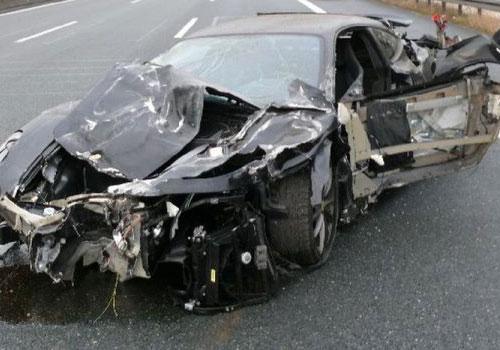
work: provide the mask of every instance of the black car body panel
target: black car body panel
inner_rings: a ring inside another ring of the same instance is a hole
[[[70,102],[46,111],[26,125],[21,129],[22,137],[16,142],[15,147],[11,147],[4,159],[0,164],[0,194],[3,195],[7,194],[11,195],[15,195],[16,189],[22,179],[29,169],[40,157],[45,149],[51,145],[54,141],[54,129],[70,112],[79,102]]]
[[[500,43],[497,43],[487,36],[481,35],[471,37],[459,42],[445,50],[444,56],[437,61],[436,69],[435,73],[437,77],[450,76],[467,67],[477,64],[494,63],[498,63],[500,59]]]

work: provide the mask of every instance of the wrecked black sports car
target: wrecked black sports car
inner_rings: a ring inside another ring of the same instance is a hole
[[[73,280],[77,268],[92,265],[117,274],[121,281],[136,277],[149,278],[159,267],[168,272],[166,282],[188,311],[221,310],[265,300],[274,289],[281,274],[298,267],[311,268],[323,264],[331,253],[338,223],[348,223],[367,208],[383,190],[477,165],[498,135],[500,112],[500,85],[490,76],[488,64],[500,64],[500,43],[483,36],[472,37],[443,49],[431,37],[411,41],[391,28],[405,23],[390,20],[347,15],[273,14],[232,21],[200,31],[148,63],[118,64],[82,101],[70,102],[45,112],[9,138],[0,149],[0,266],[29,264],[33,271],[47,273],[54,281]]]

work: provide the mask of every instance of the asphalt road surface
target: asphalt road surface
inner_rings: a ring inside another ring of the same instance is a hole
[[[105,307],[114,284],[112,276],[90,272],[79,281],[77,287],[53,285],[46,276],[29,274],[24,268],[0,272],[0,349],[25,348],[244,348],[272,349],[283,348],[500,348],[500,179],[500,145],[494,145],[481,165],[475,170],[421,183],[386,193],[366,216],[342,230],[331,259],[322,269],[287,282],[270,302],[229,313],[212,316],[193,316],[171,305],[160,278],[150,281],[134,281],[118,286],[117,317],[109,310],[98,322],[93,322]],[[146,60],[164,51],[181,37],[195,30],[231,18],[267,11],[299,11],[402,14],[415,20],[409,31],[411,37],[435,30],[429,18],[412,14],[368,0],[327,0],[311,2],[300,0],[74,0],[38,8],[0,15],[0,140],[45,109],[62,102],[79,98],[117,61]],[[449,32],[465,37],[474,33],[453,26]]]

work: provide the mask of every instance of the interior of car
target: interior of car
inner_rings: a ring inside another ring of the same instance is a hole
[[[385,92],[391,88],[391,70],[388,64],[380,52],[372,35],[368,29],[364,28],[351,29],[339,35],[336,45],[336,95],[337,101],[341,100],[345,97],[353,97],[368,96],[377,93]],[[362,86],[356,86],[359,81]]]

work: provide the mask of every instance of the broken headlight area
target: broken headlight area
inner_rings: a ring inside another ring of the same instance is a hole
[[[9,152],[9,150],[19,139],[22,135],[22,131],[17,131],[11,135],[1,146],[0,144],[0,162],[4,160],[7,156]]]
[[[263,216],[251,207],[246,192],[213,197],[198,195],[180,195],[144,201],[126,197],[101,194],[81,194],[43,203],[16,201],[5,196],[0,199],[0,216],[6,220],[0,227],[0,267],[28,264],[34,272],[48,274],[55,282],[74,281],[77,266],[98,265],[100,272],[109,271],[115,273],[122,282],[135,277],[150,278],[159,268],[168,276],[166,282],[176,298],[189,311],[206,311],[229,310],[235,307],[265,300],[269,295],[276,279],[265,236]]]

